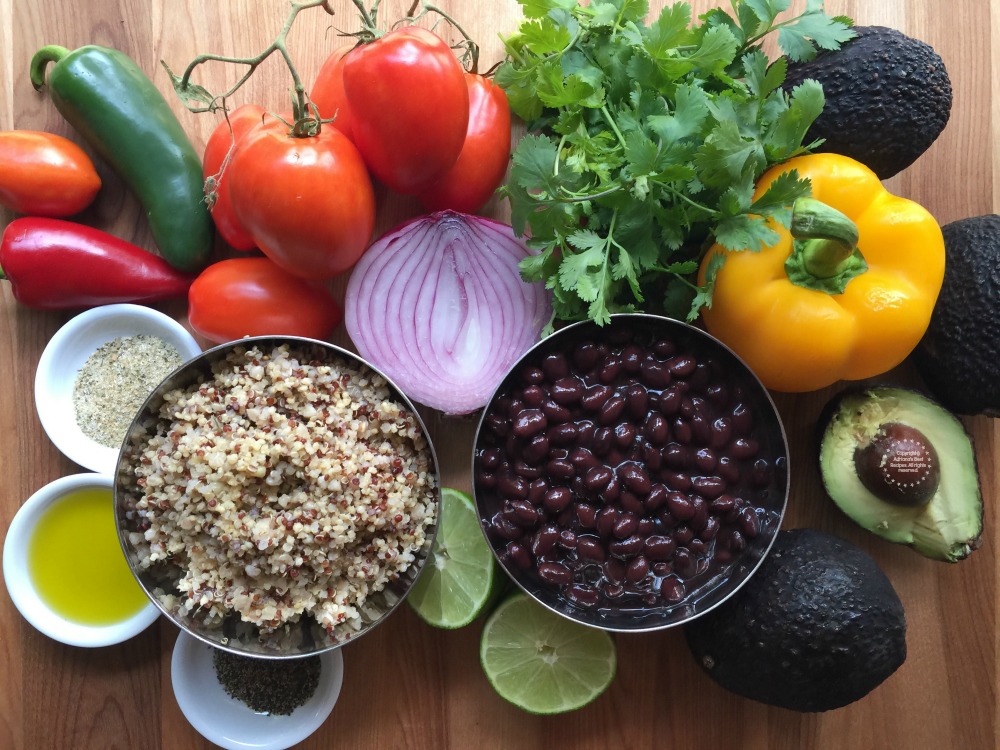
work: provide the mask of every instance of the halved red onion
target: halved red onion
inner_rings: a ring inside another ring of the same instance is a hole
[[[369,248],[353,270],[345,296],[345,326],[360,355],[387,374],[410,399],[449,414],[466,414],[483,407],[512,364],[540,338],[540,331],[552,315],[550,294],[542,285],[523,282],[517,263],[532,252],[514,234],[510,226],[493,220],[451,211],[443,211],[415,218],[386,233]]]

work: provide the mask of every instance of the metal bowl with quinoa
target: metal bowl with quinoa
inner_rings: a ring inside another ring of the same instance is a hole
[[[297,658],[339,647],[380,623],[401,603],[421,571],[433,543],[440,500],[438,463],[425,426],[411,402],[380,372],[353,353],[328,343],[305,338],[267,336],[242,339],[207,350],[156,387],[135,418],[121,449],[115,473],[115,512],[122,549],[140,585],[168,618],[195,638],[232,652],[268,658]]]

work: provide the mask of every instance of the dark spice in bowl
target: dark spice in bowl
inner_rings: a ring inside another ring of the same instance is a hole
[[[673,625],[710,609],[741,585],[765,555],[779,526],[787,495],[787,451],[782,426],[765,388],[733,353],[705,333],[676,321],[644,315],[620,315],[603,329],[589,323],[573,325],[539,344],[512,369],[487,406],[478,431],[474,460],[474,488],[484,530],[500,562],[522,587],[545,604],[573,618],[610,629],[648,629]]]
[[[319,684],[322,663],[319,655],[290,660],[267,660],[235,654],[215,648],[213,656],[213,665],[220,683],[227,694],[243,703],[254,712],[272,715],[290,715],[297,708],[305,704],[314,694]]]

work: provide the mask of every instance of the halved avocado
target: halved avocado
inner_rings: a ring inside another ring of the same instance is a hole
[[[820,471],[827,494],[856,523],[888,541],[909,545],[928,558],[951,562],[962,560],[979,546],[982,532],[983,504],[973,443],[960,420],[937,402],[916,391],[898,387],[880,386],[845,390],[829,403],[821,416]]]

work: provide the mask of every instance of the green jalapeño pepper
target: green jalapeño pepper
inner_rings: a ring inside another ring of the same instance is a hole
[[[213,223],[205,199],[200,159],[174,113],[161,93],[130,57],[115,49],[91,45],[72,50],[50,44],[38,50],[30,62],[30,78],[37,91],[45,84],[46,66],[54,62],[48,77],[49,93],[58,111],[116,171],[137,196],[145,210],[159,253],[172,265],[183,271],[197,271],[206,264],[213,247]]]

